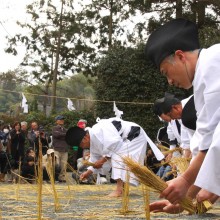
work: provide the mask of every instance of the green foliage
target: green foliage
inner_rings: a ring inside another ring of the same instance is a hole
[[[48,132],[52,131],[53,126],[55,126],[55,117],[58,115],[63,115],[65,118],[65,128],[69,128],[76,125],[79,119],[83,119],[87,120],[87,126],[91,127],[95,124],[96,120],[93,109],[85,111],[63,111],[53,115],[47,116],[44,113],[40,112],[31,112],[27,114],[20,114],[19,116],[15,117],[10,117],[9,115],[3,114],[0,115],[0,119],[4,121],[5,124],[12,124],[16,121],[27,121],[29,126],[30,126],[31,122],[36,121],[40,125],[44,127]]]
[[[159,73],[151,63],[152,62],[147,61],[144,55],[144,49],[142,44],[137,48],[116,48],[112,50],[102,59],[98,68],[98,79],[96,82],[96,95],[98,100],[115,101],[118,109],[124,112],[123,117],[124,120],[134,121],[142,126],[150,136],[155,138],[157,131],[161,124],[156,116],[152,113],[152,105],[156,99],[164,96],[164,92],[168,91],[173,93],[180,97],[187,97],[191,91],[187,91],[175,88],[170,88],[165,78],[161,77]],[[101,118],[114,116],[113,107],[113,102],[108,103],[98,102],[96,106],[97,116]],[[124,104],[121,102],[134,102],[132,103]],[[137,104],[142,103],[144,104]]]

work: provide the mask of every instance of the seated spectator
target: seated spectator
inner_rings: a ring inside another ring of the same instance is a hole
[[[150,148],[148,148],[146,156],[145,165],[151,170],[155,173],[157,173],[159,169],[158,166],[155,165],[161,162],[159,161],[158,161],[153,153],[152,149]]]
[[[54,150],[52,149],[48,149],[47,152],[47,154],[43,156],[42,160],[43,174],[43,180],[46,181],[50,181],[50,174],[54,175],[54,177],[53,177],[55,181],[58,181],[58,178],[61,168],[60,169],[59,159],[58,155],[56,155]],[[48,173],[49,172],[51,173]]]
[[[169,173],[172,171],[172,167],[170,166],[169,162],[172,156],[172,154],[168,154],[165,159],[164,164],[162,161],[162,166],[161,166],[156,174],[158,176],[165,181],[168,181],[174,178],[173,174]]]
[[[77,180],[75,181],[81,184],[94,184],[95,182],[94,176],[92,174],[88,176],[89,177],[81,181],[80,179],[80,175],[84,172],[88,170],[86,169],[90,166],[85,164],[85,161],[88,161],[90,157],[90,153],[89,149],[85,149],[84,151],[83,149],[83,157],[78,159],[77,160],[77,172],[72,174],[73,179]]]
[[[30,183],[34,183],[35,181],[35,169],[36,171],[35,166],[35,158],[31,156],[27,156],[24,163],[21,167],[21,176],[25,178],[26,181]]]
[[[34,160],[38,159],[36,157],[36,153],[33,148],[31,148],[31,147],[27,149],[26,153],[26,157],[30,156],[34,158],[36,159]]]

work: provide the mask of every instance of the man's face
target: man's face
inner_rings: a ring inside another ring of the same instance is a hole
[[[27,130],[27,126],[28,125],[24,124],[22,125],[21,126],[21,130],[26,131]]]
[[[186,65],[186,59],[184,59],[184,54],[182,51],[181,56],[175,54],[164,59],[160,65],[160,71],[162,75],[166,77],[169,84],[181,88],[188,89],[192,87],[192,81],[190,78],[190,71],[189,73],[190,68]]]
[[[173,119],[181,119],[182,115],[182,106],[180,105],[173,105],[170,112],[165,115],[168,115],[171,119],[175,120]]]
[[[60,119],[62,120],[58,120],[55,122],[59,125],[64,125],[64,119]]]
[[[89,133],[86,133],[86,134],[82,140],[80,144],[80,147],[84,149],[85,148],[89,148],[90,146],[90,137]]]
[[[38,130],[38,124],[34,122],[31,124],[32,131],[33,130]]]
[[[164,121],[169,122],[171,121],[171,117],[168,115],[163,113],[160,115],[160,119],[161,117]]]

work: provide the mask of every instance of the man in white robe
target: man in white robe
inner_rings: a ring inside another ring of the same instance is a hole
[[[220,101],[220,88],[219,84],[220,74],[220,44],[216,44],[209,48],[200,50],[197,26],[192,22],[181,18],[172,20],[159,28],[151,34],[146,45],[146,54],[156,65],[160,70],[161,74],[167,77],[168,83],[184,89],[188,89],[193,86],[195,106],[197,113],[197,124],[195,134],[200,133],[197,137],[201,137],[198,143],[199,151],[187,170],[183,175],[170,182],[168,187],[161,193],[161,197],[165,197],[173,204],[177,204],[186,194],[191,186],[194,184],[199,187],[205,189],[200,192],[197,198],[208,199],[212,198],[214,193],[215,197],[220,196],[220,171],[218,167],[220,151],[220,128],[219,123],[220,119],[219,115]],[[158,208],[158,204],[154,207],[152,209]]]
[[[122,160],[123,157],[128,156],[142,165],[144,164],[144,160],[146,153],[147,144],[148,142],[157,157],[159,153],[160,160],[163,159],[163,155],[158,149],[151,141],[143,129],[138,125],[132,122],[125,121],[118,118],[112,118],[108,119],[102,119],[96,124],[87,132],[77,127],[73,127],[68,130],[66,138],[67,143],[85,148],[90,147],[90,160],[94,165],[88,168],[88,170],[82,174],[80,178],[83,179],[95,172],[103,174],[107,171],[108,172],[112,167],[112,174],[111,178],[117,181],[116,190],[112,192],[109,196],[113,197],[117,197],[122,195],[123,184],[126,180],[126,168]],[[130,174],[129,182],[134,185],[137,185],[138,183],[133,174]]]
[[[155,110],[157,107],[158,111],[154,113],[160,114],[157,116],[161,117],[168,122],[167,132],[169,140],[170,140],[170,150],[171,150],[175,149],[177,144],[182,148],[184,157],[189,158],[191,154],[190,149],[190,143],[191,133],[194,133],[194,131],[184,126],[181,119],[182,117],[182,111],[186,103],[190,100],[191,96],[187,98],[180,101],[179,99],[175,98],[175,96],[171,94],[165,94],[165,97],[162,98],[155,101],[154,106]],[[181,156],[177,153],[179,152],[174,152],[172,156],[177,157]],[[176,140],[176,144],[175,142],[174,140]]]

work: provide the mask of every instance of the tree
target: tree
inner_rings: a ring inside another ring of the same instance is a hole
[[[69,78],[67,78],[63,80],[58,83],[57,92],[57,94],[61,97],[66,97],[59,100],[58,107],[59,110],[62,110],[67,109],[67,99],[65,98],[70,98],[72,101],[77,111],[80,111],[93,108],[95,102],[91,101],[95,98],[95,92],[93,88],[93,85],[95,81],[95,78],[91,77],[85,77],[82,73],[80,74],[76,74]]]
[[[0,78],[0,104],[1,102],[0,108],[0,112],[2,112],[10,114],[16,114],[20,112],[17,112],[21,102],[21,94],[18,93],[21,91],[21,84],[17,83],[17,81],[16,72],[12,71],[9,71],[5,73],[1,73]],[[12,90],[13,87],[13,92]]]
[[[124,112],[123,119],[130,121],[133,121],[141,125],[154,139],[160,123],[157,117],[152,113],[152,105],[157,98],[163,97],[165,91],[171,92],[175,94],[180,98],[188,97],[191,92],[171,87],[170,88],[165,78],[159,76],[159,72],[150,62],[146,60],[144,53],[143,45],[141,45],[137,48],[115,48],[108,52],[108,54],[102,59],[98,68],[98,78],[96,82],[96,95],[98,100],[103,100],[103,102],[98,102],[96,105],[96,110],[97,116],[101,118],[114,116],[113,107],[113,101],[115,101],[118,108]],[[129,103],[122,103],[124,102],[131,102]]]
[[[81,44],[79,32],[81,25],[76,23],[75,15],[72,12],[72,1],[61,1],[61,10],[55,3],[57,2],[50,0],[43,0],[39,2],[37,1],[27,5],[27,12],[31,17],[31,22],[23,23],[17,22],[20,26],[29,30],[29,34],[18,34],[13,37],[8,37],[9,46],[5,51],[17,55],[16,46],[20,43],[26,44],[27,52],[22,65],[27,66],[32,68],[32,73],[35,80],[45,84],[45,94],[48,94],[48,89],[53,82],[53,97],[56,97],[56,83],[64,77],[68,71],[74,73],[81,69],[82,60],[78,59],[82,53],[92,53],[93,49],[88,46],[84,46]],[[55,111],[55,99],[52,99],[52,111]]]

